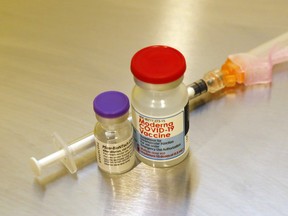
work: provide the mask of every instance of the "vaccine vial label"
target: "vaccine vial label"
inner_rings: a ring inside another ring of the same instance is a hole
[[[96,152],[98,165],[101,169],[105,171],[113,174],[122,173],[127,171],[134,167],[135,159],[133,142],[133,138],[131,133],[131,136],[126,140],[122,142],[114,144],[108,144],[100,141],[96,139]]]
[[[168,160],[173,159],[180,156],[187,150],[188,146],[189,115],[188,117],[187,113],[189,112],[188,105],[185,108],[174,114],[169,116],[156,117],[151,117],[144,115],[140,113],[134,108],[132,113],[133,117],[134,139],[135,148],[140,155],[148,159],[155,160]]]

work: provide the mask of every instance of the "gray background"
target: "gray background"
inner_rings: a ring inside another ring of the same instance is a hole
[[[214,215],[251,215],[255,216],[288,215],[288,139],[287,135],[288,79],[288,64],[283,64],[274,68],[273,84],[248,87],[240,86],[213,96],[209,95],[191,102],[190,125],[191,155],[182,163],[169,169],[154,169],[141,163],[130,172],[120,176],[111,177],[99,172],[93,150],[85,152],[76,159],[80,169],[77,175],[70,175],[60,164],[46,169],[42,177],[35,180],[29,165],[29,157],[40,158],[55,151],[50,135],[56,130],[66,142],[92,131],[96,120],[92,109],[92,101],[96,95],[105,90],[119,90],[129,95],[134,84],[130,71],[130,59],[135,52],[148,45],[163,44],[174,47],[185,55],[187,62],[187,70],[184,81],[188,84],[202,77],[207,71],[221,66],[228,54],[247,51],[287,31],[288,19],[288,2],[284,0],[179,0],[105,1],[89,0],[77,1],[1,0],[0,7],[0,166],[1,175],[0,194],[0,215],[173,215],[194,215],[199,216]]]

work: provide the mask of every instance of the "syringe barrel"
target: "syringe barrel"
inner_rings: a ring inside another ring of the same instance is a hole
[[[206,83],[203,79],[199,79],[201,80],[196,81],[189,85],[187,85],[188,96],[189,100],[190,100],[195,97],[199,96],[204,93],[207,92],[207,87]]]
[[[91,132],[87,134],[74,141],[72,141],[68,147],[70,150],[71,151],[75,154],[79,153],[94,146],[95,142],[95,140],[93,132]]]
[[[209,71],[209,72],[204,75],[203,79],[205,82],[206,83],[208,92],[213,93],[217,92],[224,88],[225,87],[223,82],[222,75],[222,71],[216,69],[216,70]]]
[[[65,152],[64,150],[60,150],[56,152],[54,152],[54,153],[47,156],[39,160],[38,161],[38,165],[42,167],[44,167],[54,163],[55,162],[60,160],[64,158],[65,156]]]

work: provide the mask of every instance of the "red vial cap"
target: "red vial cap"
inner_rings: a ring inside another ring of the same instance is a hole
[[[134,76],[139,80],[147,83],[156,84],[163,84],[167,83],[172,82],[180,78],[184,73],[186,69],[186,64],[184,56],[177,50],[171,47],[158,45],[156,46],[150,46],[142,49],[136,53],[133,57],[131,61],[131,70]]]

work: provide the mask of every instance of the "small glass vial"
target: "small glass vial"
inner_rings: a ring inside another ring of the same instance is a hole
[[[155,167],[169,167],[177,164],[184,160],[189,151],[188,133],[189,127],[189,117],[188,94],[186,86],[182,82],[184,73],[186,69],[186,64],[184,56],[180,52],[173,48],[165,46],[150,46],[138,51],[133,57],[131,61],[131,69],[136,84],[132,92],[132,114],[134,133],[134,140],[137,158],[146,164]]]
[[[94,109],[96,116],[97,121],[95,128],[94,133],[96,144],[96,153],[98,165],[100,169],[110,174],[120,174],[128,171],[134,167],[135,161],[135,157],[133,141],[133,131],[131,123],[127,120],[129,113],[128,113],[130,106],[128,97],[124,94],[120,92],[116,91],[108,91],[100,94],[95,98],[93,103]]]

